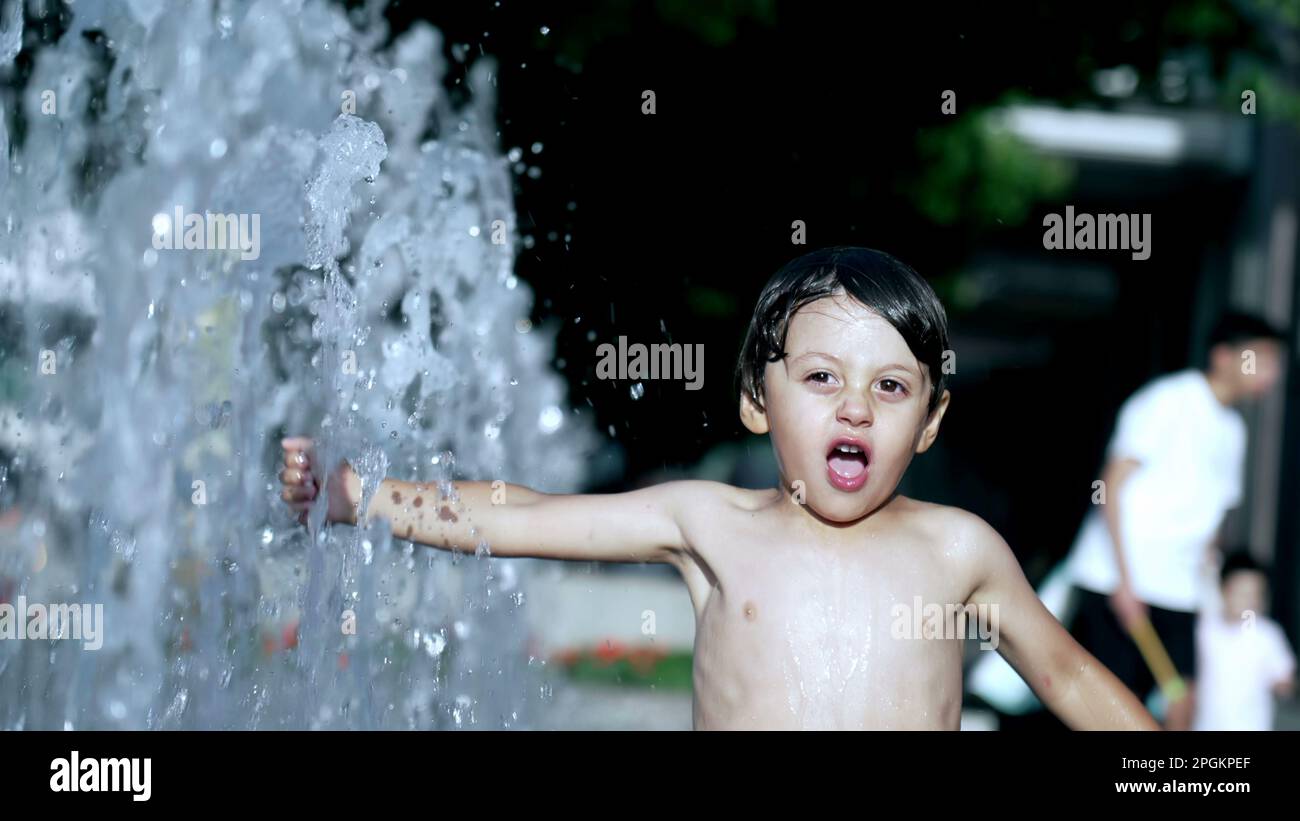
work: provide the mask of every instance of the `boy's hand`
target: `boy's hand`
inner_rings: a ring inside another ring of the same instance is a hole
[[[281,496],[291,509],[299,513],[298,522],[306,524],[308,510],[319,494],[321,479],[312,440],[306,437],[290,437],[282,440],[285,467],[279,475],[284,486]],[[341,460],[326,482],[328,493],[327,521],[356,524],[360,482],[346,460]]]

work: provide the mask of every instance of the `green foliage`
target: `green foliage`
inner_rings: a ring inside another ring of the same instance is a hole
[[[775,0],[658,0],[656,7],[662,19],[692,32],[708,45],[721,46],[728,44],[736,38],[741,20],[752,19],[767,26],[775,25]]]
[[[1271,14],[1283,22],[1293,27],[1300,27],[1300,0],[1253,0],[1253,5],[1262,12]]]
[[[689,690],[692,685],[692,654],[683,652],[666,654],[649,665],[625,657],[609,660],[590,655],[584,655],[576,659],[567,669],[571,681],[582,683],[645,686],[652,685],[660,689]]]
[[[1039,154],[999,126],[996,112],[990,108],[957,117],[951,124],[923,131],[918,138],[919,169],[905,192],[921,214],[937,224],[948,226],[960,223],[977,227],[1020,225],[1028,217],[1037,202],[1059,199],[1074,182],[1074,167],[1069,161]]]
[[[1300,129],[1300,92],[1288,85],[1273,72],[1258,63],[1252,63],[1236,69],[1222,88],[1222,101],[1224,106],[1240,114],[1242,104],[1241,93],[1247,89],[1255,92],[1256,115],[1269,122],[1286,122]]]

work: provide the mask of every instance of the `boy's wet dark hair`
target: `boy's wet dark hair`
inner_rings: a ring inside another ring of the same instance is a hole
[[[947,381],[942,366],[943,354],[949,347],[946,312],[931,286],[911,268],[885,252],[860,247],[838,246],[811,252],[786,263],[769,281],[758,299],[738,362],[737,373],[739,388],[761,409],[763,405],[763,373],[768,362],[778,362],[786,356],[785,345],[790,321],[799,309],[815,300],[842,292],[882,317],[900,333],[912,353],[927,367],[932,389],[927,411],[935,410]]]
[[[1227,553],[1220,571],[1220,585],[1224,584],[1232,574],[1239,572],[1253,572],[1267,575],[1267,571],[1264,565],[1257,561],[1246,548],[1236,548]]]

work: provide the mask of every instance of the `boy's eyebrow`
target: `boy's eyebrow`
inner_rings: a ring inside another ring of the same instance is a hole
[[[895,363],[883,367],[881,370],[886,370],[895,369],[902,370],[914,375],[920,375],[917,369],[908,365],[899,363]]]
[[[819,357],[831,360],[837,364],[841,364],[841,360],[833,354],[817,351],[808,351],[794,357],[789,360],[791,364],[807,358]],[[901,370],[913,375],[917,376],[921,375],[918,369],[912,366],[900,363],[893,363],[882,367],[877,370],[889,370],[894,369]]]
[[[832,361],[838,364],[840,363],[840,359],[832,354],[816,351],[809,351],[792,358],[790,361],[795,362],[804,359],[815,357],[821,357]]]

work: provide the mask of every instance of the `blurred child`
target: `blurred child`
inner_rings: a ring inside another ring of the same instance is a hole
[[[1206,612],[1197,620],[1197,640],[1199,688],[1193,728],[1197,730],[1272,730],[1275,711],[1275,697],[1289,697],[1294,690],[1295,658],[1280,627],[1264,615],[1268,585],[1265,571],[1245,550],[1228,555],[1220,572],[1222,608],[1216,612]]]
[[[493,555],[593,561],[666,563],[677,569],[688,588],[696,616],[693,723],[699,729],[957,729],[960,724],[963,646],[965,637],[910,630],[936,608],[993,608],[998,649],[1065,723],[1075,728],[1154,729],[1155,723],[1134,696],[1072,639],[1034,594],[1009,546],[988,524],[968,512],[898,496],[896,487],[913,457],[933,444],[949,400],[943,363],[948,351],[946,315],[932,288],[911,269],[887,254],[863,248],[832,248],[803,255],[777,272],[760,295],[741,357],[738,404],[742,423],[754,434],[770,434],[783,487],[755,491],[709,481],[680,481],[609,495],[553,495],[499,482],[455,482],[454,490],[388,478],[367,491],[345,461],[337,467],[314,465],[310,439],[284,439],[283,499],[302,513],[325,487],[329,520],[351,524],[382,516],[398,537],[445,549],[472,551],[485,538]]]

